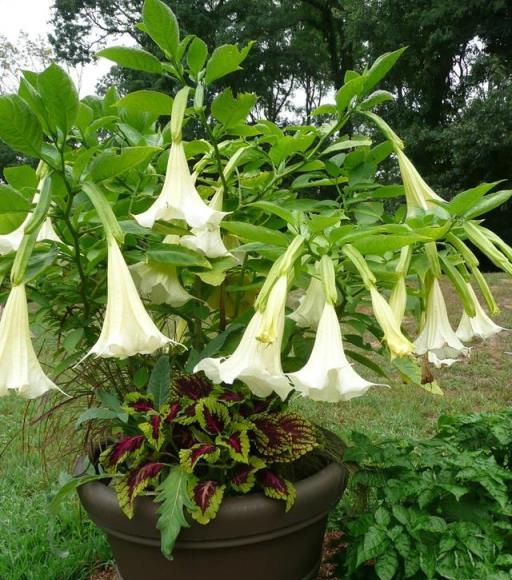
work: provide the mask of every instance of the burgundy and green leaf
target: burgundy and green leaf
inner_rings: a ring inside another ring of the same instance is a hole
[[[173,387],[176,393],[180,396],[187,397],[195,401],[208,397],[213,392],[213,384],[202,374],[194,374],[190,375],[183,375],[175,379]]]
[[[160,409],[160,414],[165,424],[171,425],[175,420],[178,416],[182,408],[180,401],[173,401],[169,403],[164,405]]]
[[[248,426],[242,423],[235,423],[231,425],[229,434],[224,436],[220,435],[215,439],[217,444],[227,448],[230,456],[235,461],[248,464],[250,448],[250,441],[248,433]]]
[[[192,517],[200,524],[207,524],[216,517],[222,501],[225,489],[225,486],[216,481],[211,480],[201,481],[196,479],[189,485],[189,493],[195,508],[191,513]]]
[[[145,435],[137,435],[135,436],[128,436],[123,438],[104,451],[100,456],[100,464],[108,471],[110,471],[118,466],[122,463],[127,461],[136,462],[143,454],[145,450]]]
[[[208,399],[203,399],[198,402],[196,406],[196,413],[198,421],[202,429],[208,433],[214,435],[218,435],[224,433],[230,422],[230,415],[227,407],[223,404],[212,398]]]
[[[251,457],[248,464],[238,464],[235,468],[230,480],[230,487],[236,492],[245,494],[252,490],[256,482],[256,475],[259,470],[266,468],[266,464],[262,459],[255,457]]]
[[[151,447],[158,451],[160,450],[165,441],[165,435],[163,431],[163,427],[164,423],[160,415],[152,415],[147,422],[141,423],[137,426],[144,434]]]
[[[200,460],[209,463],[214,463],[219,459],[220,451],[217,446],[211,443],[199,443],[187,449],[181,449],[179,453],[180,464],[185,471],[192,473],[195,467]]]
[[[292,441],[291,437],[281,425],[275,416],[269,414],[260,417],[253,420],[255,426],[254,435],[254,441],[257,451],[262,455],[272,461],[275,461],[286,453],[290,446]]]
[[[162,471],[166,466],[162,463],[148,463],[143,466],[129,472],[121,478],[115,483],[115,487],[120,507],[127,517],[131,519],[133,516],[135,498],[140,495],[151,486],[156,486]]]
[[[272,471],[268,469],[263,469],[258,472],[257,477],[258,482],[266,496],[275,499],[286,501],[286,511],[289,511],[295,502],[296,492],[295,486],[289,481],[282,478]]]
[[[129,414],[142,413],[146,414],[147,413],[155,412],[155,407],[154,403],[152,399],[149,395],[136,392],[131,392],[126,395],[124,402],[123,408]]]

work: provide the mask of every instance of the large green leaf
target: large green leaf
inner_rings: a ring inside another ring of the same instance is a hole
[[[495,182],[493,183],[484,183],[461,193],[456,196],[447,204],[443,203],[442,207],[448,211],[452,216],[457,216],[471,210],[480,199],[487,193],[496,186],[500,182]]]
[[[230,221],[231,222],[221,222],[221,227],[227,231],[245,240],[254,241],[285,247],[289,246],[290,240],[286,235],[278,231],[262,226],[258,226],[250,223]]]
[[[38,76],[38,88],[42,98],[47,113],[47,117],[50,128],[54,130],[59,129],[65,137],[76,121],[79,108],[79,99],[77,91],[72,80],[66,72],[59,66],[53,63]]]
[[[17,95],[0,96],[0,139],[16,151],[31,156],[38,156],[41,149],[43,138],[43,134],[42,129],[37,117],[24,100]]]
[[[169,359],[169,355],[162,355],[157,361],[152,371],[148,385],[147,392],[153,397],[157,410],[170,398],[170,378],[171,372]]]
[[[106,58],[124,67],[151,73],[160,73],[162,70],[161,63],[155,56],[148,52],[141,49],[129,47],[110,47],[101,50],[96,54],[98,56]]]
[[[26,190],[33,193],[36,189],[38,184],[38,180],[35,169],[28,165],[19,165],[12,167],[6,167],[3,169],[4,177],[11,186],[19,191]]]
[[[365,82],[365,89],[367,93],[372,88],[383,78],[384,78],[400,57],[406,49],[406,46],[395,51],[381,55],[375,61],[369,70],[364,76]]]
[[[205,79],[205,83],[208,84],[235,71],[240,69],[240,65],[246,58],[251,48],[253,43],[250,43],[241,50],[235,45],[223,45],[215,49],[206,67]]]
[[[464,213],[464,217],[468,219],[474,219],[474,218],[489,212],[507,202],[512,196],[512,190],[505,190],[487,195],[479,200],[474,206],[469,209]]]
[[[159,147],[141,146],[139,147],[126,147],[119,151],[106,151],[99,155],[92,163],[90,169],[90,174],[93,180],[97,182],[117,176],[149,160],[156,152],[160,151]]]
[[[343,113],[350,103],[354,97],[362,92],[364,85],[365,81],[363,77],[357,77],[345,83],[338,91],[336,95],[336,105],[339,113]]]
[[[187,63],[191,72],[195,75],[197,75],[203,67],[206,61],[208,54],[208,48],[205,42],[199,38],[195,37],[192,41],[189,47],[187,54]]]
[[[170,96],[160,92],[148,90],[141,90],[130,93],[115,103],[117,107],[131,109],[141,112],[147,112],[159,116],[165,115],[170,116],[172,108],[173,100]]]
[[[147,257],[149,261],[155,264],[183,267],[194,267],[211,268],[209,261],[200,254],[192,250],[176,244],[163,244],[155,246],[147,252]]]
[[[17,229],[24,221],[30,209],[30,204],[20,193],[10,186],[6,185],[0,184],[0,235],[8,234]]]
[[[179,45],[179,26],[176,17],[170,8],[165,4],[159,0],[145,0],[142,13],[145,31],[162,50],[163,52],[176,57]]]
[[[218,95],[213,102],[211,108],[212,115],[223,124],[226,129],[230,128],[246,121],[248,115],[256,103],[257,99],[256,95],[249,93],[241,93],[234,97],[230,88],[228,88]]]
[[[167,558],[172,559],[172,554],[176,540],[180,532],[183,527],[190,527],[183,510],[187,508],[190,510],[194,509],[194,505],[191,500],[188,493],[188,486],[193,476],[185,471],[180,467],[173,467],[168,477],[161,482],[157,489],[157,496],[156,500],[160,503],[158,510],[159,518],[157,524],[158,529],[161,531],[161,544],[162,552]]]

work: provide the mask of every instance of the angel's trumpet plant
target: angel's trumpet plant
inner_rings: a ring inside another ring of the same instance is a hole
[[[402,248],[400,258],[397,265],[396,270],[398,277],[389,299],[389,304],[398,324],[401,325],[405,314],[407,303],[407,289],[405,279],[412,253],[410,245]]]
[[[173,307],[177,308],[182,306],[193,298],[183,287],[179,279],[176,267],[165,265],[161,265],[147,264],[143,262],[139,262],[129,268],[136,285],[142,296],[155,304],[167,304]]]
[[[434,277],[428,296],[427,305],[424,324],[420,334],[415,342],[416,354],[421,355],[428,353],[428,360],[438,368],[442,366],[450,366],[457,361],[461,355],[466,356],[469,354],[469,350],[456,335],[451,326],[449,320],[446,305],[438,279]]]
[[[33,347],[30,330],[25,284],[19,284],[12,288],[0,321],[0,396],[7,394],[9,390],[17,391],[22,397],[30,399],[38,397],[50,390],[58,388],[45,374],[39,362]]]
[[[321,319],[325,303],[325,297],[322,283],[317,277],[312,276],[304,295],[299,298],[299,306],[288,317],[296,322],[299,327],[316,329]]]
[[[467,282],[467,289],[473,301],[475,309],[475,316],[471,317],[464,311],[460,322],[456,332],[457,337],[464,342],[470,342],[476,339],[487,339],[505,329],[494,323],[481,306],[475,293],[470,283]]]
[[[209,224],[217,226],[226,214],[211,208],[205,203],[197,191],[194,180],[189,169],[182,140],[181,129],[188,96],[189,89],[186,87],[177,93],[173,105],[171,123],[172,140],[166,174],[162,191],[157,199],[148,210],[133,217],[142,226],[151,228],[157,220],[169,221],[176,220],[183,220],[192,228],[201,228]]]
[[[321,284],[323,289],[320,295],[323,302],[322,312],[317,330],[313,349],[306,365],[300,370],[289,375],[295,388],[305,396],[317,401],[337,402],[354,398],[365,394],[371,386],[378,385],[362,378],[353,368],[347,359],[344,351],[341,330],[334,305],[336,298],[336,288],[334,282],[334,269],[331,260],[325,255],[321,262],[322,280]]]

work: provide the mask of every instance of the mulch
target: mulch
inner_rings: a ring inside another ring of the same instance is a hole
[[[335,557],[345,546],[342,532],[328,532],[325,537],[322,560],[322,564],[320,570],[319,575],[317,580],[336,580],[335,571],[335,566],[333,562]],[[113,566],[109,564],[99,568],[90,576],[89,580],[118,580]]]

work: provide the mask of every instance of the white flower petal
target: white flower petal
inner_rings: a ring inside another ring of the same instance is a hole
[[[342,337],[339,322],[333,305],[325,303],[318,327],[314,345],[308,361],[304,367],[298,371],[289,375],[296,389],[311,399],[321,401],[336,402],[364,395],[371,386],[386,386],[367,381],[360,376],[349,363],[344,352]]]
[[[186,235],[181,238],[180,243],[183,246],[201,253],[210,258],[226,257],[231,255],[225,246],[221,236],[220,228],[218,225],[208,224],[199,228],[193,228],[190,235]]]
[[[469,342],[475,339],[487,339],[496,334],[506,329],[494,323],[481,306],[475,293],[470,283],[467,283],[468,291],[472,298],[475,306],[475,317],[469,317],[464,311],[456,333],[457,337],[464,342]]]
[[[158,349],[175,342],[161,333],[147,313],[137,292],[133,279],[116,242],[112,238],[108,243],[108,296],[105,317],[100,337],[89,353],[101,357],[127,358],[136,354],[150,354]]]
[[[3,312],[0,324],[0,396],[5,395],[10,389],[15,390],[22,396],[30,399],[38,397],[52,389],[59,389],[46,375],[43,371],[33,348],[30,331],[25,286],[20,284],[12,289]]]
[[[176,308],[180,307],[193,298],[182,286],[178,277],[177,272],[175,267],[159,268],[141,262],[129,267],[136,285],[142,296],[154,304],[168,304]]]
[[[316,329],[321,318],[325,302],[325,296],[321,282],[317,277],[312,277],[305,294],[299,300],[300,303],[298,308],[288,316],[296,322],[299,327],[310,328]]]
[[[162,191],[160,195],[150,208],[146,212],[133,216],[141,226],[152,228],[156,220],[171,221],[177,219],[186,221],[189,226],[193,228],[202,227],[208,223],[217,225],[222,220],[226,213],[211,209],[203,200],[197,191],[187,163],[183,142],[172,144],[170,152],[166,175]]]

